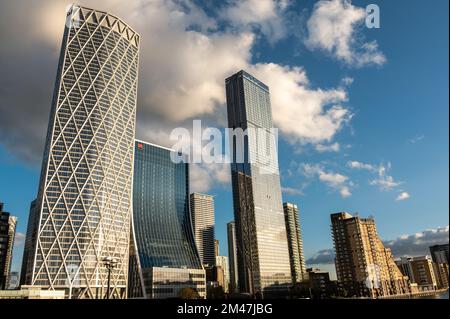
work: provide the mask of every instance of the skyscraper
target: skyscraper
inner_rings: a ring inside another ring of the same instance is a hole
[[[37,200],[36,199],[31,202],[30,206],[29,213],[26,236],[24,247],[22,262],[21,272],[20,277],[20,285],[24,285],[31,282],[32,278],[34,261],[35,257],[37,240],[37,236],[39,225],[39,220],[36,207]]]
[[[407,277],[403,275],[394,260],[390,248],[385,248],[378,235],[374,219],[372,218],[365,218],[355,217],[345,212],[339,213],[331,214],[332,230],[335,252],[336,253],[335,262],[337,277],[339,283],[343,289],[347,292],[348,296],[369,297],[375,298],[381,296],[386,296],[406,293],[410,293],[410,286]]]
[[[284,203],[283,206],[285,217],[286,228],[287,234],[289,251],[291,270],[292,277],[293,283],[297,283],[301,282],[306,279],[307,274],[306,269],[304,256],[303,249],[303,244],[300,224],[299,217],[299,211],[297,205],[289,203]]]
[[[206,295],[205,275],[195,243],[191,215],[189,209],[189,167],[185,158],[183,162],[175,163],[171,160],[171,156],[175,151],[149,143],[136,140],[133,187],[133,241],[135,246],[132,250],[137,260],[131,262],[134,267],[131,271],[130,278],[129,296],[133,298],[137,297],[152,298],[171,298],[179,296],[180,289],[187,287],[195,288],[201,297]]]
[[[288,247],[282,202],[280,182],[276,150],[276,137],[273,130],[273,126],[269,90],[267,86],[246,72],[241,71],[226,79],[226,89],[228,120],[229,128],[246,131],[248,135],[239,143],[233,139],[231,165],[234,211],[236,226],[239,284],[240,291],[255,294],[261,294],[265,297],[288,295],[288,287],[292,284],[291,277]]]
[[[68,298],[104,298],[107,293],[113,298],[122,298],[126,296],[130,231],[133,155],[138,72],[139,35],[117,16],[104,12],[74,5],[68,9],[58,68],[36,205],[38,224],[38,234],[32,255],[34,256],[26,284],[53,290],[65,289]],[[116,259],[117,263],[111,277],[111,289],[106,292],[108,272],[102,260],[107,257]]]
[[[3,210],[4,204],[0,202],[0,290],[6,289],[8,284],[11,268],[13,253],[14,242],[15,234],[16,230],[17,218],[13,216],[9,213]]]
[[[214,216],[214,197],[211,195],[196,193],[192,193],[190,196],[190,204],[196,243],[197,245],[201,260],[203,265],[211,266],[215,265],[215,232],[214,225],[215,221]]]
[[[230,292],[233,293],[238,292],[238,272],[237,257],[236,236],[236,232],[235,223],[236,222],[232,221],[227,224],[227,229],[228,251],[229,262],[230,276]]]

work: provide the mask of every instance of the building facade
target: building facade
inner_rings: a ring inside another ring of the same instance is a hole
[[[366,297],[376,298],[399,294],[410,293],[409,279],[403,275],[394,260],[390,249],[385,248],[381,240],[378,235],[374,219],[372,218],[362,218],[343,212],[341,213],[331,214],[332,230],[335,253],[336,253],[335,262],[337,277],[339,284],[346,292],[347,296]]]
[[[445,264],[443,263],[449,264],[449,245],[448,243],[446,244],[437,245],[431,246],[429,248],[430,252],[433,262],[440,264]]]
[[[299,211],[297,205],[290,203],[284,203],[283,206],[284,211],[288,243],[290,262],[293,284],[301,282],[307,278],[307,275],[303,250],[303,245],[301,229],[299,217]]]
[[[8,289],[8,283],[9,283],[13,253],[14,242],[15,234],[16,230],[17,218],[13,216],[9,213],[3,210],[4,204],[0,202],[0,290]]]
[[[235,223],[236,222],[232,221],[227,224],[227,232],[228,250],[229,266],[230,278],[230,282],[229,293],[235,293],[239,292],[238,279],[238,270],[237,257],[236,234],[236,230]]]
[[[52,290],[65,290],[67,298],[104,298],[108,292],[113,299],[126,297],[130,232],[133,161],[138,73],[139,35],[121,19],[108,13],[74,5],[68,9],[53,98],[36,205],[37,237],[30,254],[33,258],[27,268],[25,284]],[[108,272],[103,262],[105,257],[114,258],[117,262],[111,281],[111,289],[106,292]]]
[[[37,238],[38,231],[39,225],[39,215],[36,208],[37,198],[31,202],[29,212],[27,228],[23,254],[21,271],[20,276],[20,285],[24,285],[31,282],[32,280],[33,269],[36,250]]]
[[[192,193],[190,196],[190,205],[193,222],[195,240],[201,260],[203,265],[208,266],[215,266],[215,227],[214,204],[214,198],[212,195],[196,193]]]
[[[225,294],[229,292],[230,280],[229,264],[229,260],[227,256],[216,256],[216,265],[221,268],[221,269],[223,273],[223,279],[222,286],[224,290]]]
[[[416,283],[419,291],[430,291],[438,289],[448,288],[448,267],[445,267],[446,264],[438,264],[433,262],[431,256],[418,256],[414,257],[403,257],[396,261],[396,262],[403,274],[409,278],[412,283]]]
[[[189,208],[189,166],[186,160],[179,163],[173,162],[171,156],[176,151],[142,141],[136,141],[133,184],[133,207],[132,242],[134,246],[131,250],[129,294],[129,298],[162,298],[177,297],[182,288],[189,287],[196,289],[200,296],[204,297],[206,293],[205,280],[205,275],[195,243],[191,216]]]
[[[226,84],[227,111],[229,128],[236,132],[243,131],[249,133],[240,137],[233,136],[231,148],[232,152],[231,163],[232,186],[237,245],[239,286],[240,292],[267,297],[288,296],[288,288],[292,283],[285,222],[282,202],[276,143],[277,139],[273,126],[269,87],[243,70],[224,80]]]

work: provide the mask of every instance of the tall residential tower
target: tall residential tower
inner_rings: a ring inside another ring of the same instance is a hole
[[[33,258],[26,277],[26,284],[52,290],[65,290],[67,298],[103,298],[108,294],[113,298],[125,298],[127,286],[131,212],[133,161],[138,73],[139,35],[119,18],[109,13],[73,5],[68,10],[59,61],[36,205],[37,230],[36,243],[29,245],[35,250],[29,253]],[[104,258],[114,258],[117,263],[111,278],[111,289],[107,292],[108,271],[104,263]]]
[[[303,249],[303,244],[300,224],[299,217],[299,211],[297,205],[290,203],[284,203],[283,207],[285,215],[285,219],[287,234],[290,259],[291,271],[293,283],[299,283],[306,279],[307,274],[306,269],[304,256]]]
[[[276,136],[273,126],[269,91],[269,87],[244,71],[241,71],[226,79],[226,89],[228,120],[229,128],[236,132],[243,131],[249,133],[238,141],[233,138],[232,147],[231,169],[234,211],[236,226],[239,284],[240,291],[265,297],[285,296],[288,292],[288,287],[292,284],[286,230],[282,202],[276,143]]]
[[[215,266],[215,233],[214,198],[212,195],[193,193],[190,196],[190,200],[191,214],[192,214],[195,239],[203,266]]]
[[[381,296],[410,293],[410,286],[407,277],[403,275],[394,260],[390,249],[385,247],[378,235],[374,219],[355,217],[345,212],[331,214],[332,230],[335,252],[336,253],[335,262],[337,277],[340,286],[347,292],[348,296],[367,297],[375,298]]]

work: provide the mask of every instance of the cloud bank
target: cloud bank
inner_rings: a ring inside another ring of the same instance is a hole
[[[108,11],[121,17],[142,35],[141,45],[137,124],[137,137],[168,146],[168,136],[172,128],[192,125],[191,120],[199,118],[214,126],[225,126],[226,116],[224,78],[244,68],[270,86],[274,124],[290,143],[313,144],[320,151],[336,151],[338,147],[333,141],[335,136],[351,119],[352,114],[346,104],[348,97],[347,89],[337,84],[336,88],[324,89],[311,86],[306,73],[302,67],[268,63],[252,63],[254,46],[261,37],[273,42],[285,36],[284,16],[290,1],[275,0],[271,1],[236,1],[226,2],[223,15],[208,15],[205,10],[193,1],[148,1],[130,0],[125,7],[120,0],[107,1],[91,0],[79,4]],[[65,17],[65,10],[70,1],[43,0],[38,2],[19,0],[3,3],[0,15],[0,34],[3,44],[0,49],[0,67],[3,71],[0,80],[0,142],[4,148],[18,158],[34,165],[40,163],[49,115],[57,64]],[[206,175],[219,176],[218,182],[227,181],[220,169],[213,168]],[[204,173],[194,171],[192,175],[207,177]],[[11,28],[20,36],[12,37],[10,33]],[[227,27],[219,27],[225,20]]]

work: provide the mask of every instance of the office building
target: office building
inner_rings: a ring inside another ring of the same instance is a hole
[[[445,264],[443,263],[449,264],[449,244],[447,243],[448,244],[434,245],[430,247],[429,248],[433,262],[440,264]]]
[[[215,222],[214,215],[214,197],[210,195],[197,193],[192,193],[190,196],[190,204],[195,236],[195,241],[197,245],[201,260],[203,265],[208,266],[215,266],[215,231],[214,227]]]
[[[232,222],[227,223],[227,232],[228,250],[229,266],[230,278],[230,282],[229,293],[236,293],[239,291],[238,280],[238,274],[237,255],[236,238],[236,234],[235,221],[230,221]]]
[[[202,298],[206,296],[205,275],[195,243],[191,215],[189,209],[189,166],[185,158],[181,163],[172,162],[171,155],[176,154],[173,150],[142,141],[136,141],[133,184],[133,207],[132,242],[130,268],[129,298],[171,298],[178,297],[182,288],[190,287],[196,290]]]
[[[404,276],[396,264],[394,260],[390,249],[385,248],[381,240],[378,235],[374,219],[372,218],[362,218],[343,212],[341,213],[331,214],[332,230],[335,252],[336,253],[335,262],[337,278],[340,285],[346,292],[349,297],[353,296],[360,297],[369,297],[374,298],[406,293],[410,292],[409,280]]]
[[[288,243],[289,252],[290,260],[291,272],[293,283],[301,282],[306,279],[307,275],[304,256],[303,251],[303,245],[302,236],[299,217],[299,211],[297,205],[289,203],[284,203],[283,206],[284,211]]]
[[[267,297],[280,297],[288,295],[288,288],[292,283],[285,222],[282,202],[276,143],[277,139],[273,126],[269,87],[243,70],[224,80],[226,84],[227,111],[228,115],[228,126],[235,133],[242,131],[248,133],[246,137],[233,135],[231,150],[231,165],[232,185],[237,247],[239,286],[240,292]]]
[[[37,237],[39,225],[39,220],[37,211],[36,207],[37,199],[36,199],[31,202],[29,212],[27,228],[25,240],[24,247],[20,277],[20,285],[24,285],[28,282],[31,282],[33,272],[34,258],[36,251]]]
[[[230,279],[229,264],[229,260],[227,256],[216,256],[216,265],[221,268],[221,269],[223,273],[223,281],[221,284],[223,288],[225,293],[229,293]]]
[[[106,12],[73,5],[68,10],[62,43],[44,154],[35,212],[38,225],[36,243],[32,244],[32,264],[25,267],[30,270],[25,276],[25,284],[51,290],[64,290],[67,298],[104,298],[107,294],[112,298],[125,298],[127,289],[132,190],[133,161],[138,73],[139,35],[121,19]],[[104,262],[105,257],[116,261],[110,283],[110,288],[107,292],[108,270]]]
[[[0,290],[6,289],[9,281],[12,261],[13,255],[13,251],[15,234],[16,230],[17,218],[13,216],[9,213],[3,210],[4,204],[0,202]]]

